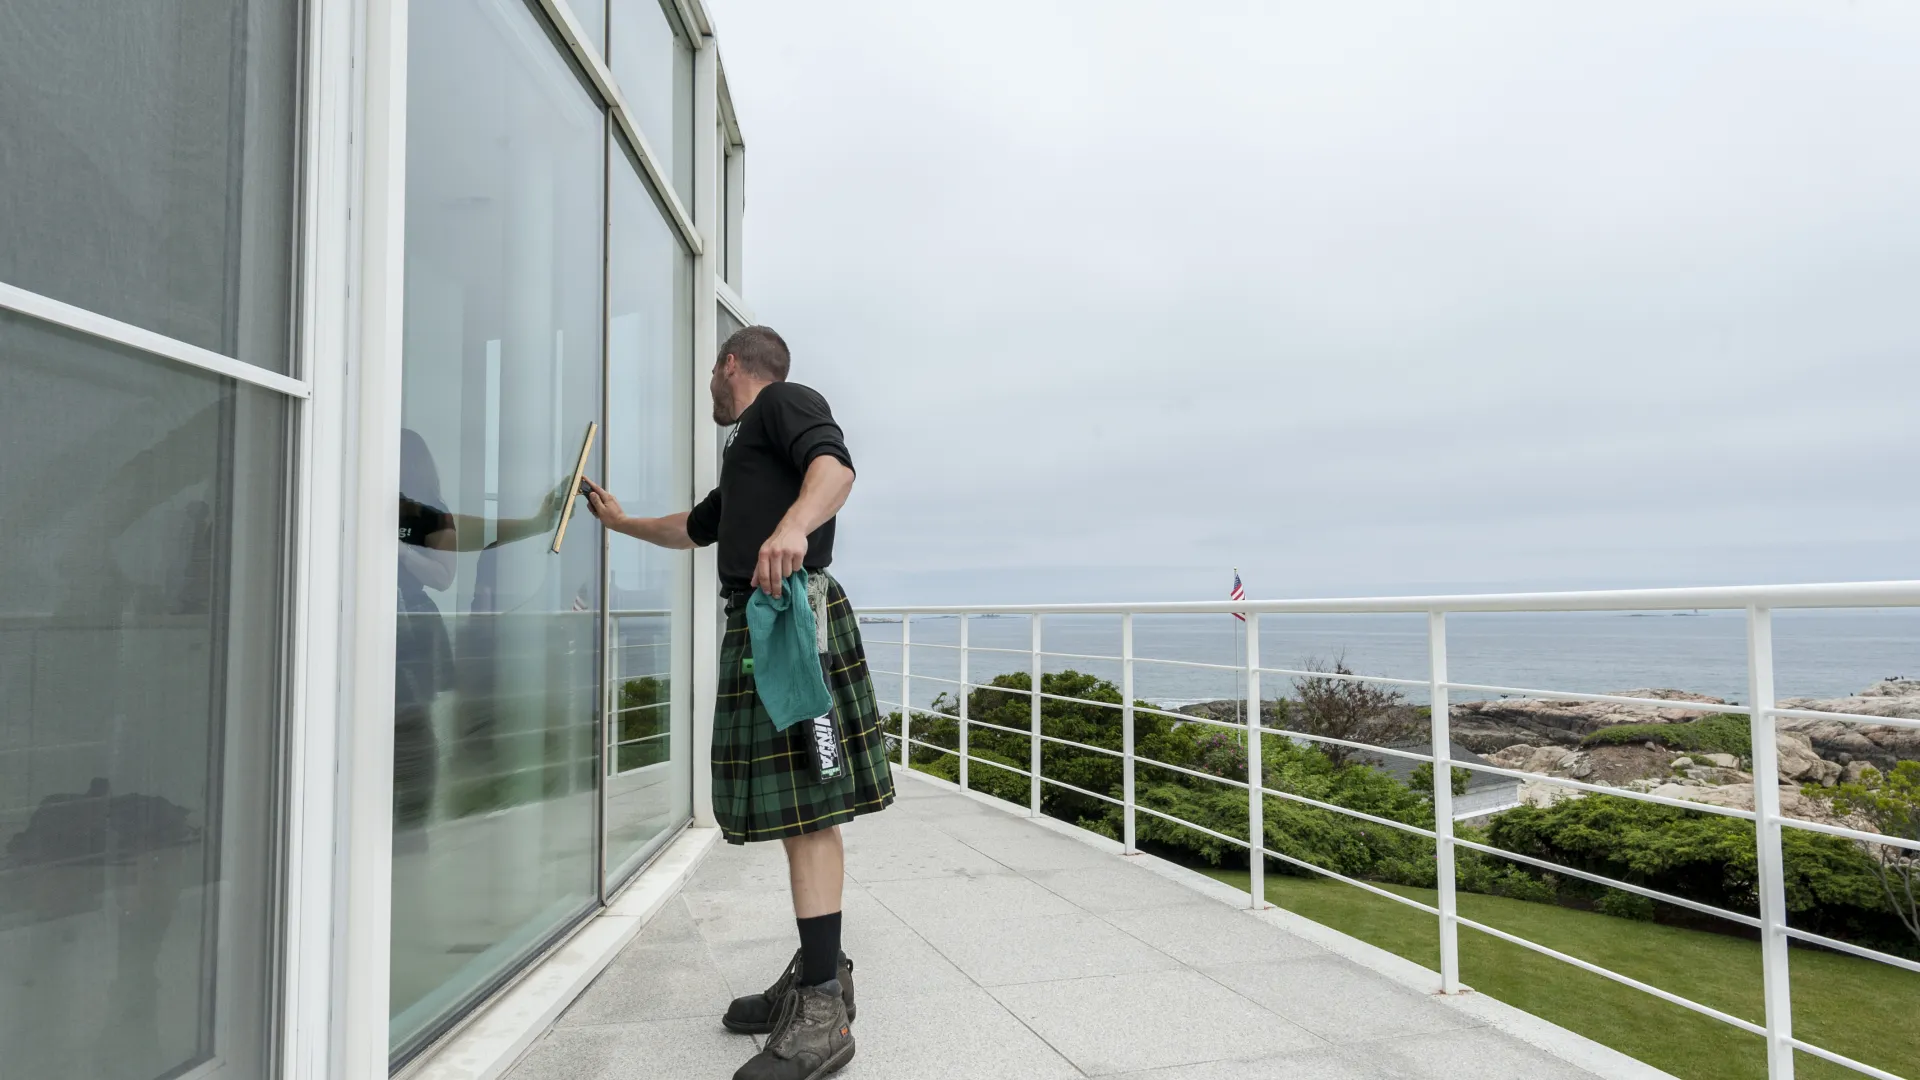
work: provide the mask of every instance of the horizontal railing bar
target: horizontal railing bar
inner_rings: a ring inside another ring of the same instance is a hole
[[[952,645],[915,640],[910,643],[910,647],[916,649],[925,648],[940,649],[954,651],[958,651],[962,648],[957,645]],[[902,642],[885,639],[880,639],[876,644],[889,644],[897,646]]]
[[[1790,927],[1784,927],[1784,931],[1790,937],[1826,948],[1846,953],[1910,971],[1920,973],[1920,962]]]
[[[1226,665],[1193,661],[1154,658],[1143,656],[1135,656],[1133,660],[1137,663],[1148,663],[1179,666],[1209,670],[1216,670],[1226,672],[1244,673],[1246,669],[1242,666],[1236,665]]]
[[[1550,700],[1619,704],[1707,714],[1720,713],[1751,715],[1751,708],[1743,706],[1644,698],[1598,693],[1569,692],[1449,682],[1441,684],[1446,689],[1472,692],[1501,694],[1506,696]]]
[[[935,716],[956,721],[960,719],[957,715],[917,706],[902,706],[901,703],[876,697],[875,702],[876,706],[890,707],[898,709],[904,708],[918,714]]]
[[[995,724],[977,719],[970,719],[966,722],[972,727],[980,727],[1022,737],[1030,738],[1032,734],[1031,729],[1018,729]]]
[[[946,754],[950,756],[959,757],[958,751],[920,740],[909,738],[908,741],[910,745],[936,750]]]
[[[1155,715],[1177,720],[1210,724],[1245,731],[1245,722],[1220,721],[1208,717],[1189,714],[1136,704],[1135,709],[1136,714],[1144,714]]]
[[[1870,832],[1809,821],[1783,815],[1775,819],[1780,825],[1847,838],[1866,843],[1897,847],[1920,852],[1920,841],[1912,840],[1897,836]]]
[[[972,755],[967,755],[967,761],[975,763],[983,764],[1021,775],[1031,777],[1029,771]]]
[[[1304,739],[1313,742],[1340,746],[1368,752],[1377,752],[1404,759],[1430,763],[1434,761],[1432,755],[1309,733],[1299,732],[1284,728],[1262,727],[1263,732],[1280,734],[1288,737]]]
[[[1296,678],[1322,678],[1330,680],[1360,683],[1372,683],[1429,689],[1431,685],[1429,680],[1410,680],[1391,677],[1331,672],[1320,672],[1296,669],[1274,668],[1261,667],[1256,669],[1260,673],[1286,676]]]
[[[1616,611],[1735,610],[1756,606],[1779,609],[1812,608],[1920,607],[1920,580],[1788,585],[1377,597],[1248,601],[995,605],[921,605],[867,610],[868,614],[919,615],[1036,615],[1283,614],[1465,613]]]
[[[615,711],[615,715],[626,715],[647,710],[651,710],[670,707],[671,702],[655,702],[636,705],[619,707]]]
[[[1540,782],[1587,792],[1652,803],[1753,821],[1757,819],[1754,812],[1740,809],[1665,797],[1626,789],[1612,788],[1554,776],[1508,769],[1484,764],[1450,759],[1450,764],[1455,767],[1528,781]]]
[[[1105,702],[1049,693],[1043,691],[1039,694],[1042,699],[1059,701],[1065,703],[1082,704],[1119,710],[1124,709],[1124,704],[1117,702]]]
[[[963,686],[971,690],[988,690],[1006,693],[1032,696],[1033,691],[1027,688],[1005,687],[987,684],[968,683]]]
[[[1462,916],[1457,915],[1453,918],[1456,923],[1528,949],[1654,996],[1671,1003],[1720,1021],[1752,1034],[1765,1036],[1766,1032],[1764,1027],[1600,966]]]
[[[1123,801],[1069,784],[1043,776],[1039,777],[1043,784],[1048,784],[1115,805],[1124,807]]]
[[[1832,1063],[1880,1080],[1908,1080],[1908,1078],[1889,1072],[1806,1042],[1798,1038],[1790,1038],[1789,1042],[1796,1049]]]
[[[1374,815],[1338,805],[1313,799],[1293,793],[1263,787],[1262,794],[1334,812],[1431,839],[1437,839],[1437,834],[1432,830]]]
[[[614,746],[623,746],[634,745],[670,737],[673,733],[669,731],[627,740],[615,741]]]
[[[1226,842],[1232,843],[1244,848],[1249,846],[1247,842],[1154,809],[1143,804],[1136,803],[1135,812],[1148,814],[1178,825],[1209,835]]]
[[[1886,717],[1815,710],[1783,708],[1765,710],[1777,719],[1828,720],[1865,725],[1882,725],[1916,730],[1920,730],[1920,720],[1898,717]]]
[[[1043,742],[1048,742],[1121,758],[1125,757],[1124,752],[1117,750],[1085,744],[1048,735],[1043,733],[1039,736]]]
[[[968,651],[972,652],[1027,656],[1032,655],[1030,650],[1000,648],[970,645]],[[898,641],[886,641],[881,643],[898,645]]]
[[[1245,781],[1222,777],[1170,764],[1135,754],[1135,764],[1148,765],[1223,784],[1245,790],[1249,789],[1249,784]]]
[[[868,670],[870,675],[879,675],[895,677],[902,677],[901,672],[885,669],[881,669],[874,667],[869,664]]]
[[[1171,709],[1157,709],[1152,705],[1135,705],[1132,710],[1136,713],[1149,713],[1155,717],[1166,717],[1171,721],[1205,721],[1218,724],[1226,721],[1209,721],[1204,717],[1197,717],[1191,713],[1176,713]],[[1235,728],[1246,728],[1246,724],[1226,724]]]
[[[1524,863],[1552,873],[1561,874],[1639,895],[1650,899],[1710,915],[1755,928],[1761,928],[1764,924],[1756,917],[1669,894],[1656,890],[1529,856],[1455,837],[1453,841],[1454,845],[1497,857]]]
[[[1261,848],[1263,855],[1300,867],[1309,871],[1361,889],[1365,891],[1436,916],[1440,914],[1437,908],[1368,883],[1319,866],[1309,862],[1268,849]]]
[[[917,681],[927,681],[955,686],[964,686],[967,685],[959,680],[950,679],[917,673],[913,673],[910,677]]]
[[[1123,657],[1115,656],[1043,651],[1039,654],[1044,657],[1118,663],[1123,661]]]

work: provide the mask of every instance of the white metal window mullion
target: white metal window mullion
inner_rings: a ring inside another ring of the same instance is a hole
[[[0,307],[54,325],[300,399],[311,397],[310,383],[282,374],[119,320],[11,285],[0,281]]]
[[[753,326],[756,321],[744,300],[722,279],[717,274],[714,279],[716,298],[744,325]]]
[[[609,109],[617,126],[638,158],[649,183],[664,206],[691,254],[701,255],[705,248],[701,232],[671,183],[657,155],[635,121],[613,74],[585,32],[565,0],[539,0],[539,4],[582,67]],[[701,51],[703,38],[689,37],[696,51]]]

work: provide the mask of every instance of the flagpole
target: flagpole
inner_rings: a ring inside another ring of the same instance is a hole
[[[1244,658],[1244,653],[1242,635],[1244,627],[1244,620],[1234,615],[1236,633],[1235,658]],[[1244,718],[1241,712],[1240,702],[1245,699],[1244,685],[1236,695],[1235,710],[1234,714],[1236,723],[1244,722]],[[1240,582],[1237,567],[1233,570],[1235,582]]]

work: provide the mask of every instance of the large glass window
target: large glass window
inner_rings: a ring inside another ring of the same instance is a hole
[[[605,118],[541,20],[519,0],[415,0],[411,7],[405,340],[396,680],[391,1032],[396,1055],[405,1058],[597,902],[599,879],[596,839],[601,544],[597,526],[579,503],[559,553],[550,550],[585,429],[602,415],[602,250]]]
[[[694,212],[693,171],[693,52],[677,33],[678,19],[665,0],[611,0],[610,66],[643,135],[657,157],[685,209]]]
[[[0,281],[276,371],[287,371],[288,303],[294,185],[297,0],[6,0],[0,7]]]
[[[632,513],[658,517],[688,509],[691,503],[690,403],[691,399],[692,263],[627,153],[615,156],[611,186],[609,364],[607,482]],[[607,865],[610,884],[619,880],[691,815],[689,641],[674,632],[691,610],[692,554],[657,548],[620,534],[609,537],[609,659],[611,704],[607,755]]]
[[[149,1080],[186,1075],[248,1080],[268,1075],[277,761],[287,403],[279,396],[0,310],[0,536],[5,536],[6,572],[0,575],[0,1072],[9,1077]]]

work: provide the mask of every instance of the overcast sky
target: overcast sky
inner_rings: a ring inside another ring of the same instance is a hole
[[[745,292],[759,319],[788,335],[798,379],[826,392],[848,433],[861,476],[840,528],[836,569],[860,603],[1221,598],[1237,565],[1253,598],[1456,589],[1664,585],[1920,577],[1920,8],[1904,0],[1473,4],[710,0],[749,149]]]

